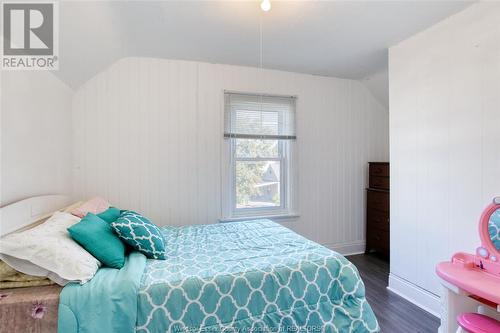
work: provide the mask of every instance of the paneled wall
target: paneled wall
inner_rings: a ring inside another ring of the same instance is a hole
[[[0,71],[1,84],[0,129],[1,138],[0,143],[1,158],[0,177],[0,206],[36,195],[71,192],[72,165],[71,128],[71,103],[73,91],[51,73],[46,71]]]
[[[476,4],[429,29],[390,49],[390,119],[391,173],[391,287],[410,298],[434,311],[438,310],[437,298],[432,296],[439,293],[439,283],[434,272],[435,266],[439,261],[448,260],[453,253],[459,251],[474,251],[479,244],[477,225],[481,211],[495,195],[500,194],[500,4],[495,2]]]
[[[344,251],[361,250],[364,239],[364,210],[366,178],[366,162],[388,160],[388,113],[359,82],[355,81],[268,70],[205,63],[146,58],[127,58],[121,60],[88,82],[76,92],[73,102],[74,162],[74,190],[77,197],[86,198],[95,195],[103,195],[118,207],[134,209],[143,212],[158,224],[180,225],[198,223],[215,223],[221,215],[221,174],[223,131],[223,90],[297,95],[297,130],[300,219],[286,222],[289,227],[314,240]]]

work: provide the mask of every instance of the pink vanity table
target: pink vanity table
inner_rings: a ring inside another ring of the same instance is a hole
[[[454,333],[458,330],[457,316],[466,312],[475,312],[485,314],[500,321],[500,197],[498,197],[483,211],[479,224],[479,231],[482,244],[474,254],[465,253],[461,252],[454,254],[450,262],[442,262],[437,265],[436,271],[442,283],[441,306],[441,325],[439,329],[439,333]]]

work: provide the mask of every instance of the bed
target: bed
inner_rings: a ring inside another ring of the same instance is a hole
[[[147,259],[139,252],[130,252],[123,269],[100,268],[92,280],[85,284],[66,284],[59,297],[58,324],[59,332],[138,332],[143,333],[168,332],[379,332],[379,327],[376,318],[365,297],[364,285],[355,267],[341,255],[302,237],[287,228],[268,220],[249,221],[180,227],[166,227],[162,229],[168,251],[166,260]]]
[[[231,223],[182,227],[165,227],[163,232],[168,248],[167,260],[141,260],[136,252],[127,263],[125,267],[131,274],[118,277],[113,269],[101,269],[94,279],[84,286],[66,287],[61,296],[61,303],[65,313],[60,312],[59,324],[63,327],[69,327],[75,331],[82,330],[78,323],[85,323],[84,331],[92,332],[92,327],[106,327],[107,331],[151,333],[156,332],[220,332],[224,331],[251,332],[261,331],[348,332],[378,332],[377,321],[364,295],[364,286],[355,267],[342,256],[300,236],[288,229],[268,220],[257,220]],[[117,312],[128,313],[126,317],[111,322],[105,319]],[[105,299],[117,299],[121,302],[118,307]],[[128,286],[117,292],[115,285]],[[100,317],[89,315],[92,311],[100,313]],[[81,299],[89,300],[82,306]]]

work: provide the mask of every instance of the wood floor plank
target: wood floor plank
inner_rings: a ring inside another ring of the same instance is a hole
[[[361,254],[347,257],[358,269],[365,284],[366,292],[366,296],[375,313],[381,328],[381,333],[436,333],[440,324],[439,319],[399,296],[387,290],[389,270],[389,263],[373,255]]]

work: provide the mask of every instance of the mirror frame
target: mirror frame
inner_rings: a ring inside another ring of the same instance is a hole
[[[490,259],[493,261],[500,261],[500,252],[492,242],[488,230],[488,226],[491,215],[498,209],[500,209],[500,197],[495,197],[492,203],[485,208],[481,216],[479,223],[479,233],[482,245],[481,247],[477,249],[476,254],[486,259]],[[486,249],[488,252],[486,256],[484,254],[480,254],[481,249]]]

